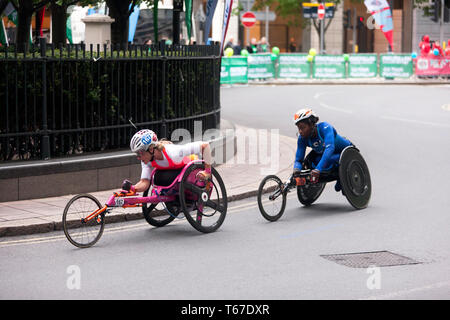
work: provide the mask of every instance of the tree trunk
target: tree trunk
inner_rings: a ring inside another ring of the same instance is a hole
[[[67,6],[65,5],[60,6],[52,2],[50,6],[52,14],[52,26],[51,24],[52,32],[52,43],[56,46],[54,47],[59,47],[60,44],[65,45],[67,37],[66,31],[67,13]]]
[[[128,31],[129,11],[129,7],[132,2],[131,0],[106,0],[106,3],[109,9],[109,14],[111,18],[115,20],[111,25],[111,38],[112,44],[117,44],[126,45],[128,41]]]
[[[18,47],[18,52],[24,52],[28,51],[29,46],[30,34],[31,21],[33,13],[34,13],[33,8],[33,4],[32,0],[19,0],[19,7],[17,11],[18,13],[18,22],[16,39],[16,43]]]

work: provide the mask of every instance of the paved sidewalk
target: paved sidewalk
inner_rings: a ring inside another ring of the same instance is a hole
[[[7,202],[0,203],[0,237],[48,232],[62,229],[61,221],[64,208],[67,203],[74,195],[67,195],[57,197]],[[271,164],[261,164],[261,159],[255,164],[249,164],[249,160],[254,156],[254,152],[260,152],[255,148],[250,148],[247,143],[245,149],[238,146],[236,155],[226,163],[216,167],[225,184],[229,200],[233,201],[255,196],[260,182],[267,173],[265,169],[269,168]],[[284,181],[292,171],[296,145],[296,137],[288,137],[279,135],[279,150],[276,155],[269,155],[278,157],[279,164],[275,169],[273,173],[279,176]],[[141,219],[142,215],[141,208],[115,208],[108,216],[107,223]],[[117,189],[91,193],[103,204]],[[236,130],[249,130],[249,128],[236,126]],[[253,151],[251,155],[249,149]],[[271,151],[269,146],[267,150]],[[240,160],[245,158],[245,161]]]

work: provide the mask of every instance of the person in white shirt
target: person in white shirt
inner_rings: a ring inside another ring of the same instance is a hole
[[[123,190],[138,192],[143,192],[149,188],[152,168],[156,168],[160,170],[154,176],[154,184],[165,186],[170,185],[185,165],[191,161],[195,155],[203,159],[205,163],[205,171],[200,171],[197,175],[198,179],[205,181],[211,179],[211,150],[208,142],[199,141],[177,146],[169,141],[158,141],[157,135],[152,131],[148,129],[143,129],[136,133],[132,138],[130,142],[130,148],[141,162],[142,167],[141,180],[134,185],[129,181],[125,180],[122,185]]]

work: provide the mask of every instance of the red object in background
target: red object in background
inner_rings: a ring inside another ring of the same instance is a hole
[[[435,76],[450,75],[450,59],[441,56],[435,57],[430,56],[426,57],[418,57],[416,67],[416,75],[421,76]]]
[[[46,7],[42,8],[42,10],[38,12],[39,17],[41,24],[40,22],[39,29],[39,34],[42,38],[44,35],[44,33],[42,31],[42,26],[44,23],[45,8]]]
[[[428,56],[429,52],[430,54],[431,48],[430,39],[428,35],[424,35],[421,42],[420,41],[419,45],[421,52],[421,56]]]
[[[241,20],[243,25],[248,28],[252,27],[255,25],[256,21],[256,17],[253,12],[247,11],[249,12],[244,13]]]
[[[321,3],[318,7],[318,12],[317,10],[318,15],[318,19],[321,20],[323,20],[325,16],[325,8],[323,4]]]
[[[436,42],[434,42],[433,45],[433,52],[436,48],[439,52],[439,55],[443,57],[444,56],[445,56],[444,52],[441,46]]]

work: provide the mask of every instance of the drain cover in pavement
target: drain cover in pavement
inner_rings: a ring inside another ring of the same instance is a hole
[[[373,266],[383,267],[386,266],[395,266],[402,265],[419,264],[420,262],[414,260],[388,251],[378,251],[376,252],[372,252],[352,253],[342,254],[320,255],[324,258],[335,262],[342,265],[354,268],[367,268]]]

